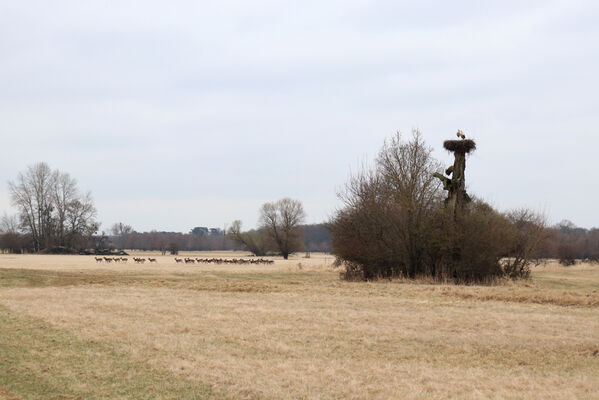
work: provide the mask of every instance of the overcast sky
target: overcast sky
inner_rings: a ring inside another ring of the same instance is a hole
[[[452,164],[451,156],[442,150],[443,139],[454,138],[458,128],[477,141],[478,149],[467,162],[468,190],[503,210],[525,205],[546,213],[551,224],[566,218],[583,227],[599,226],[599,129],[599,1],[292,1],[26,1],[0,0],[0,212],[12,212],[6,183],[34,162],[43,161],[77,178],[80,188],[92,192],[104,230],[119,220],[139,230],[187,231],[195,226],[219,227],[241,218],[246,229],[256,225],[260,204],[287,196],[303,201],[309,222],[322,222],[340,205],[335,194],[360,162],[372,160],[385,140],[398,130],[408,134],[417,127],[445,165]]]

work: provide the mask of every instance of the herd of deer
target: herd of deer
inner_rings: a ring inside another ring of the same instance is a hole
[[[108,263],[114,262],[117,263],[122,262],[126,263],[128,262],[128,258],[122,257],[94,257],[97,263],[105,262]],[[133,260],[137,263],[143,263],[147,260],[144,258],[141,258],[133,257]],[[151,263],[157,263],[157,262],[156,258],[152,258],[148,257],[148,259],[146,259]]]
[[[183,262],[187,264],[192,263],[200,263],[231,264],[271,264],[275,261],[259,258],[261,259],[233,259],[213,258],[209,259],[193,258],[175,258],[175,262],[178,263],[183,263]]]
[[[94,257],[97,263],[106,262],[106,263],[117,262],[125,262],[125,264],[128,260],[128,258],[122,257]]]
[[[273,260],[258,258],[260,259],[233,259],[213,258],[207,259],[195,258],[179,258],[175,257],[175,262],[178,263],[203,263],[226,264],[274,264]],[[113,262],[118,263],[123,262],[127,264],[128,258],[122,257],[94,257],[96,262],[99,263],[104,262],[109,263]],[[146,258],[133,257],[133,260],[137,263],[145,263]],[[157,263],[157,259],[149,257],[146,259],[151,263]]]

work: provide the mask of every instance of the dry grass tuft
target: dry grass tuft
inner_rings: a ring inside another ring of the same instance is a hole
[[[581,293],[573,291],[547,291],[531,289],[513,288],[506,290],[489,290],[485,288],[479,288],[467,290],[460,289],[456,290],[448,290],[448,295],[470,300],[488,301],[492,300],[497,301],[526,303],[549,304],[563,306],[576,306],[599,307],[599,293]]]

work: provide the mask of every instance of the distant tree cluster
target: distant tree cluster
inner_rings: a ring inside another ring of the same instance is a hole
[[[242,232],[242,221],[238,220],[232,221],[232,223],[227,232],[227,236],[241,247],[257,256],[262,256],[266,255],[270,247],[263,229],[253,230]]]
[[[260,225],[258,229],[243,233],[241,229],[242,223],[239,219],[233,222],[227,233],[228,237],[235,241],[249,251],[258,256],[262,256],[268,253],[276,253],[282,255],[284,259],[288,259],[289,255],[304,248],[304,232],[301,225],[306,216],[302,205],[300,201],[288,198],[284,198],[274,202],[264,203],[260,210]]]
[[[228,250],[238,249],[239,247],[229,240],[223,235],[203,235],[191,233],[169,232],[161,232],[157,231],[145,232],[137,232],[130,228],[124,232],[112,230],[110,238],[113,248],[122,249],[149,250],[160,251],[164,254],[169,253],[176,254],[180,251]],[[123,225],[120,223],[115,225]]]
[[[51,169],[46,163],[41,162],[28,167],[26,171],[18,174],[17,179],[8,183],[12,205],[18,209],[18,215],[14,217],[5,216],[2,220],[2,229],[9,237],[3,237],[4,241],[20,242],[21,250],[28,249],[35,251],[48,250],[55,248],[61,248],[66,251],[84,249],[88,247],[99,227],[99,223],[95,220],[96,212],[90,193],[83,193],[78,189],[76,180],[66,173]]]
[[[195,227],[191,229],[190,233],[196,235],[207,235],[218,236],[222,236],[226,233],[222,230],[223,229],[217,228],[199,227]]]
[[[540,256],[544,258],[549,258],[558,259],[560,263],[567,266],[572,265],[581,260],[590,261],[595,263],[599,263],[599,228],[586,229],[578,227],[570,221],[565,220],[554,226],[548,228],[546,238],[543,242],[540,252]]]
[[[22,232],[17,216],[4,214],[0,220],[0,252],[16,253],[15,254],[33,251],[33,242],[30,235]]]
[[[304,250],[312,252],[331,252],[331,244],[330,233],[325,224],[310,224],[308,225],[302,225],[300,226],[303,231],[304,239]]]
[[[176,254],[180,251],[209,251],[232,250],[247,250],[258,256],[269,254],[280,254],[279,250],[271,243],[262,228],[246,231],[242,231],[241,221],[234,221],[229,228],[226,237],[220,229],[218,234],[196,234],[193,229],[188,233],[155,231],[147,232],[136,232],[131,226],[121,223],[114,224],[110,231],[110,235],[105,238],[108,247],[115,249],[150,250],[166,253]],[[304,242],[298,245],[298,249],[305,249],[309,251],[330,251],[330,240],[328,231],[323,224],[297,226],[299,230],[304,231]],[[101,236],[96,236],[98,242]]]
[[[346,279],[367,279],[428,276],[436,279],[460,282],[480,282],[504,276],[517,277],[528,277],[530,263],[537,255],[537,250],[544,237],[543,218],[527,210],[501,214],[483,201],[469,198],[458,218],[446,205],[442,184],[434,176],[442,171],[440,163],[432,157],[432,149],[426,146],[420,133],[416,131],[407,142],[398,133],[383,145],[372,169],[365,169],[351,177],[340,197],[345,206],[333,216],[328,225],[331,232],[332,250],[340,264],[345,266]]]

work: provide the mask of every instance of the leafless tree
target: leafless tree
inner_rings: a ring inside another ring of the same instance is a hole
[[[132,226],[120,222],[113,224],[110,230],[111,234],[115,236],[121,236],[129,234],[133,232],[133,230]]]
[[[97,212],[90,193],[89,192],[79,198],[72,201],[67,210],[67,233],[71,244],[78,239],[82,239],[86,240],[91,238],[98,230],[101,224],[94,220]]]
[[[241,244],[245,249],[257,256],[265,256],[268,250],[263,231],[254,231],[242,232],[241,228],[243,223],[239,220],[234,220],[227,231],[227,236],[237,243]]]
[[[21,231],[20,226],[18,218],[16,215],[9,215],[4,213],[0,220],[0,234],[5,233],[17,233]]]
[[[434,263],[430,259],[433,255],[425,250],[431,244],[436,210],[442,201],[442,187],[432,174],[439,171],[443,168],[432,156],[432,149],[427,147],[418,131],[413,131],[411,139],[404,142],[399,132],[382,146],[373,168],[363,167],[361,171],[351,177],[345,188],[339,195],[345,206],[334,216],[329,225],[333,241],[333,251],[339,259],[345,262],[350,275],[355,272],[357,277],[368,279],[398,275],[411,276],[422,273]]]
[[[417,130],[413,130],[411,140],[403,141],[399,132],[385,143],[378,156],[377,161],[381,184],[381,195],[390,200],[389,209],[395,223],[389,228],[394,231],[397,242],[393,243],[408,261],[408,275],[414,275],[424,262],[422,258],[422,244],[427,241],[430,234],[430,227],[428,223],[431,217],[442,198],[442,185],[432,174],[442,169],[442,165],[432,157],[432,149],[425,144],[421,133]]]
[[[22,234],[18,218],[16,215],[9,215],[5,213],[0,219],[0,252],[19,253],[23,251],[24,249],[29,247],[29,237]]]
[[[83,238],[87,238],[97,231],[99,224],[94,220],[96,212],[90,192],[82,195],[77,188],[77,182],[67,174],[57,170],[52,171],[46,163],[41,162],[28,167],[26,171],[18,174],[16,181],[8,183],[12,205],[18,208],[21,227],[31,235],[36,251],[53,245],[72,246]]]
[[[504,262],[504,269],[509,277],[528,277],[530,273],[529,265],[541,258],[540,251],[542,247],[542,243],[549,237],[549,231],[547,230],[546,217],[529,209],[521,208],[507,213],[506,217],[513,228],[510,237],[510,257]]]
[[[260,214],[260,226],[264,231],[267,236],[273,243],[284,258],[285,260],[292,253],[302,249],[303,245],[303,233],[300,224],[305,220],[305,213],[302,205],[300,201],[288,198],[284,198],[272,203],[266,203],[262,206]]]
[[[27,168],[26,172],[18,174],[16,182],[9,181],[9,188],[12,204],[18,208],[22,225],[32,236],[35,249],[40,250],[48,245],[51,230],[52,194],[55,185],[56,175],[46,163],[41,162]]]
[[[70,177],[69,173],[59,173],[55,170],[52,192],[52,199],[54,207],[56,242],[57,245],[64,246],[66,243],[68,217],[71,212],[71,209],[79,197],[76,180]]]

